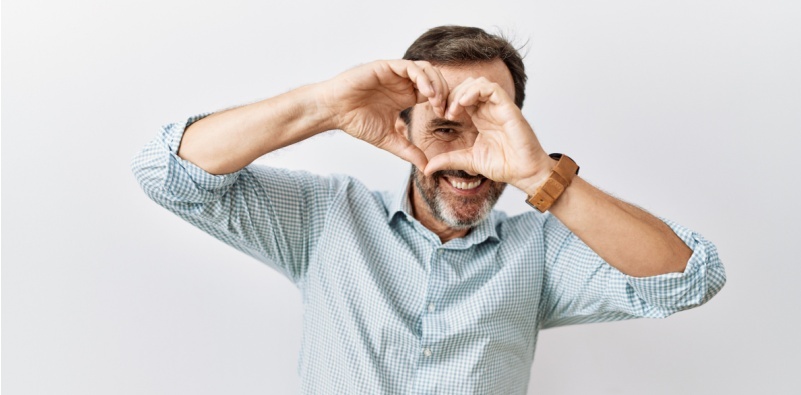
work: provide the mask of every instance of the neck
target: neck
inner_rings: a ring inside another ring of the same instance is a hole
[[[425,202],[420,194],[420,191],[412,180],[409,196],[413,212],[412,215],[424,226],[436,234],[440,239],[443,244],[453,239],[463,237],[469,233],[470,229],[459,229],[453,228],[436,218],[431,209]]]

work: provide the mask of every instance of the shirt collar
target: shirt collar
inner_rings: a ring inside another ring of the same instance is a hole
[[[493,209],[488,216],[471,230],[465,237],[449,241],[447,244],[452,244],[456,247],[466,248],[471,245],[481,243],[487,240],[499,241],[499,237],[497,231],[498,213]],[[390,224],[396,216],[404,216],[408,222],[417,222],[422,229],[424,227],[413,217],[412,212],[411,203],[409,198],[411,189],[411,171],[397,189],[395,194],[392,195],[387,214],[388,216],[387,220]]]
[[[411,186],[411,178],[409,173],[399,185],[394,194],[392,195],[388,212],[388,222],[390,222],[398,215],[404,215],[409,221],[414,220],[409,199],[409,195]]]

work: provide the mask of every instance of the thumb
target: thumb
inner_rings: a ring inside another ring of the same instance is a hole
[[[402,135],[395,133],[391,133],[386,135],[382,145],[379,147],[415,165],[421,171],[426,168],[428,161],[422,150],[421,150]]]
[[[474,167],[472,152],[470,148],[466,149],[451,151],[440,154],[433,157],[425,168],[424,173],[428,176],[439,170],[462,170],[471,173],[478,173]]]

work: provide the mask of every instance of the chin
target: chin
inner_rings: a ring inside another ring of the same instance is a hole
[[[452,202],[447,202],[439,196],[435,200],[434,204],[436,208],[434,212],[437,218],[451,228],[456,229],[470,229],[482,222],[490,213],[495,203],[486,197],[476,208],[476,202],[468,207]]]
[[[436,219],[451,228],[461,230],[473,228],[487,218],[505,188],[506,184],[493,181],[485,178],[482,182],[482,188],[481,193],[470,196],[466,196],[452,190],[448,184],[442,181],[444,173],[458,173],[462,175],[467,173],[457,171],[445,172],[435,172],[430,178],[420,172],[413,166],[412,171],[413,180],[423,199]]]

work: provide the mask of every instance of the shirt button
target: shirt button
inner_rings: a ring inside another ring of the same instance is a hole
[[[437,251],[438,255],[441,256],[444,252],[444,250],[440,249],[438,250]]]
[[[423,353],[426,357],[430,357],[432,354],[432,352],[430,348],[427,347],[423,349]]]
[[[435,310],[435,305],[434,303],[430,303],[428,306],[428,312],[433,313]]]

